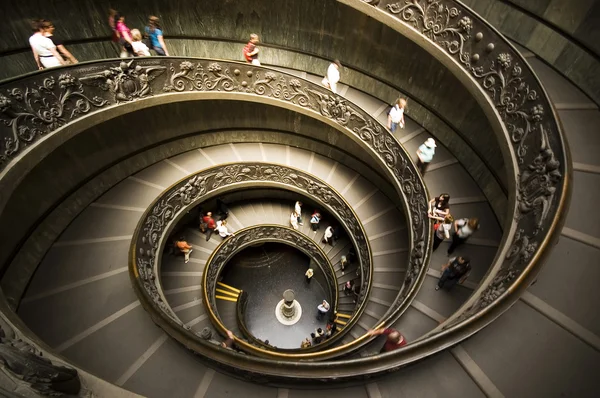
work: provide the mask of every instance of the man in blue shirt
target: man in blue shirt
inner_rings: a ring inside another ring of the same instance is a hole
[[[418,148],[417,153],[417,165],[422,175],[424,176],[426,170],[428,165],[432,160],[435,153],[435,149],[436,145],[434,138],[429,138]]]

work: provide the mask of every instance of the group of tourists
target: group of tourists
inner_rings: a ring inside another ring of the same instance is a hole
[[[292,212],[290,215],[290,225],[295,230],[299,230],[300,227],[304,225],[302,217],[302,209],[303,203],[300,201],[296,201]],[[321,242],[333,246],[339,238],[340,233],[340,229],[337,224],[333,224],[326,227],[326,228]],[[322,219],[321,212],[316,208],[310,217],[310,223],[313,233],[316,233],[320,228],[320,223]]]
[[[443,193],[429,201],[428,217],[435,220],[434,227],[434,232],[433,251],[435,251],[444,240],[452,240],[447,252],[448,256],[452,255],[456,249],[467,241],[479,228],[479,220],[476,218],[464,218],[455,220],[450,213],[450,194]],[[457,283],[462,284],[468,277],[471,270],[470,259],[462,256],[451,257],[447,263],[442,266],[442,274],[436,286],[436,290],[443,288],[450,289]]]
[[[227,218],[229,214],[229,210],[226,205],[221,199],[216,200],[217,215],[215,220],[211,211],[204,213],[201,210],[200,215],[199,230],[206,235],[206,241],[209,241],[214,232],[217,234],[223,239],[234,235],[234,233],[230,232],[227,225]],[[184,255],[184,262],[188,264],[193,248],[182,235],[174,244],[176,249],[182,254]]]

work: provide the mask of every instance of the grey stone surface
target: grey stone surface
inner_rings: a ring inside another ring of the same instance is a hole
[[[101,275],[127,266],[128,253],[130,244],[129,240],[97,243],[87,245],[54,247],[49,250],[29,284],[26,297],[38,295],[89,278]]]
[[[193,355],[177,343],[169,339],[159,348],[123,386],[124,388],[149,398],[161,398],[169,396],[178,397],[192,397],[200,385],[204,376],[208,369]]]
[[[592,397],[596,395],[597,365],[600,360],[600,354],[550,320],[523,303],[517,302],[512,308],[493,323],[466,341],[462,345],[476,363],[504,395],[510,397],[544,396]],[[526,369],[527,382],[518,383],[514,380],[521,380]],[[518,357],[518,366],[514,365]]]
[[[144,309],[139,306],[85,339],[65,350],[63,354],[79,366],[108,381],[113,382],[117,381],[134,363],[164,332],[151,321]],[[118,362],[113,358],[119,358]]]
[[[377,382],[382,398],[440,397],[450,397],[481,398],[485,396],[472,379],[468,377],[459,363],[447,351],[415,365],[389,375]]]
[[[598,229],[598,217],[590,214],[590,209],[594,209],[600,195],[600,175],[596,174],[580,172],[574,172],[572,204],[569,210],[565,224],[568,227],[600,239],[600,232]]]
[[[575,321],[595,334],[600,336],[600,314],[597,310],[596,303],[600,302],[600,292],[597,287],[597,282],[600,277],[600,268],[598,262],[599,250],[563,236],[552,252],[552,256],[546,264],[536,283],[530,287],[529,291],[557,310],[567,315]]]
[[[454,313],[465,301],[471,295],[472,291],[457,284],[451,290],[441,289],[437,291],[435,289],[438,279],[428,275],[425,280],[416,298],[415,299],[445,317],[448,317]]]
[[[438,326],[438,322],[429,317],[420,311],[411,306],[406,311],[394,324],[392,327],[402,333],[409,343],[417,339]]]
[[[124,273],[104,279],[92,284],[79,287],[53,295],[43,300],[22,304],[19,309],[18,314],[33,332],[45,342],[51,346],[57,346],[65,342],[132,303],[138,300],[131,287],[128,274]]]
[[[558,111],[566,133],[571,151],[573,162],[588,164],[599,166],[600,164],[598,153],[600,153],[600,135],[596,133],[600,128],[600,111],[596,110],[577,111],[575,110]]]
[[[216,373],[205,395],[206,397],[223,398],[243,397],[254,398],[277,398],[277,389],[275,388],[262,386],[239,380],[217,373]]]
[[[58,241],[60,242],[112,237],[126,236],[132,234],[138,222],[142,218],[142,213],[116,209],[93,207],[89,207],[80,214],[60,237]],[[91,224],[95,225],[95,228],[88,228]]]
[[[347,388],[332,389],[310,390],[305,390],[289,389],[287,397],[290,398],[350,398],[348,397],[357,398],[367,398],[369,397],[364,387],[345,387]]]

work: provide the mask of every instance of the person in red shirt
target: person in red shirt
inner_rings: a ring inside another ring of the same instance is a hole
[[[384,345],[381,349],[380,353],[389,352],[401,348],[407,344],[406,340],[402,334],[398,331],[394,329],[390,328],[385,329],[379,328],[381,329],[371,330],[366,334],[373,336],[380,335],[386,335],[387,337],[386,341]]]
[[[205,216],[203,217],[202,221],[205,225],[206,231],[206,241],[209,241],[216,227],[216,223],[214,219],[212,217],[212,212],[207,212]]]

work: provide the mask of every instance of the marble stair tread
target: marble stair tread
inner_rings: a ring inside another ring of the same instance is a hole
[[[590,132],[600,130],[600,110],[560,110],[558,111],[564,132],[567,137],[571,154],[575,169],[578,169],[577,164],[581,164],[593,166],[600,166],[600,158],[598,154],[600,151],[600,134],[590,134]]]
[[[237,156],[231,146],[227,144],[217,145],[203,148],[204,153],[217,164],[230,163],[234,163],[239,161]]]
[[[197,172],[204,169],[212,167],[213,163],[208,159],[204,156],[202,152],[198,150],[191,150],[169,158],[172,162],[178,165],[182,168],[192,173]]]
[[[312,152],[303,149],[289,146],[290,156],[290,161],[289,166],[303,170],[304,170],[310,173],[315,154]]]
[[[18,313],[31,330],[45,342],[51,346],[56,347],[92,327],[100,321],[107,318],[132,304],[137,302],[137,297],[132,289],[128,273],[121,273],[95,282],[90,284],[76,287],[30,303],[23,303],[19,306]],[[60,322],[56,322],[56,314],[60,314]]]
[[[50,292],[56,289],[64,288],[76,283],[100,277],[109,275],[120,270],[127,272],[130,239],[125,239],[118,241],[102,242],[86,245],[64,246],[54,246],[49,250],[40,264],[30,282],[25,294],[25,299]]]
[[[451,290],[441,289],[437,291],[435,290],[438,280],[438,278],[427,275],[423,284],[416,297],[416,300],[446,318],[453,314],[466,300],[473,293],[471,289],[468,289],[458,284],[454,286]]]
[[[410,306],[396,322],[391,326],[395,329],[399,330],[405,337],[409,343],[424,335],[438,326],[439,322],[412,306]]]
[[[171,164],[162,160],[144,169],[133,175],[137,179],[161,186],[165,189],[174,183],[185,177],[186,173],[175,167]]]
[[[192,321],[206,314],[205,306],[200,297],[198,299],[190,301],[187,303],[180,304],[178,307],[172,307],[175,312],[177,316],[183,323],[187,323]]]
[[[377,381],[378,390],[381,398],[407,398],[419,396],[424,397],[441,397],[448,396],[448,391],[452,391],[452,395],[468,398],[482,398],[486,396],[472,378],[467,374],[462,366],[449,351],[447,351],[426,359],[414,365],[385,376]]]
[[[199,285],[202,284],[202,277],[200,272],[194,273],[182,273],[178,275],[168,275],[168,272],[161,272],[161,285],[164,290],[170,290]]]
[[[452,196],[463,197],[477,196],[481,195],[481,191],[473,180],[460,164],[454,164],[447,167],[437,169],[426,173],[425,180],[427,186],[432,196],[437,195],[440,193],[448,193]]]
[[[94,207],[87,207],[73,220],[69,226],[60,236],[57,242],[75,242],[88,239],[96,239],[127,236],[131,236],[134,232],[137,224],[144,213],[113,209]]]
[[[136,371],[121,387],[150,398],[173,397],[192,397],[196,392],[205,374],[214,372],[201,363],[200,359],[193,355],[175,340],[167,339]]]
[[[265,144],[261,144],[263,152],[267,162],[271,162],[276,164],[287,165],[287,150],[285,145],[263,143]]]
[[[131,179],[125,179],[119,183],[97,199],[95,203],[134,208],[146,209],[152,202],[160,191],[153,187],[139,183]]]
[[[600,311],[596,308],[600,300],[600,289],[597,289],[597,282],[600,278],[600,267],[598,267],[598,249],[562,235],[552,252],[552,256],[546,261],[543,271],[538,276],[536,281],[527,290],[556,310],[568,315],[573,320],[589,330],[596,335],[600,337]],[[565,266],[568,266],[568,272],[565,272]]]
[[[194,281],[178,288],[171,289],[172,291],[176,291],[182,288],[194,288],[194,290],[185,291],[178,293],[168,293],[170,289],[165,289],[165,296],[168,303],[172,308],[174,308],[193,301],[203,298],[203,293],[200,287],[202,282],[199,277],[197,280],[193,280],[193,278],[189,278]]]
[[[91,372],[96,376],[114,383],[124,374],[128,371],[129,367],[135,364],[156,341],[166,334],[154,324],[148,314],[140,305],[133,309],[102,328],[64,350],[62,354],[87,371]]]

